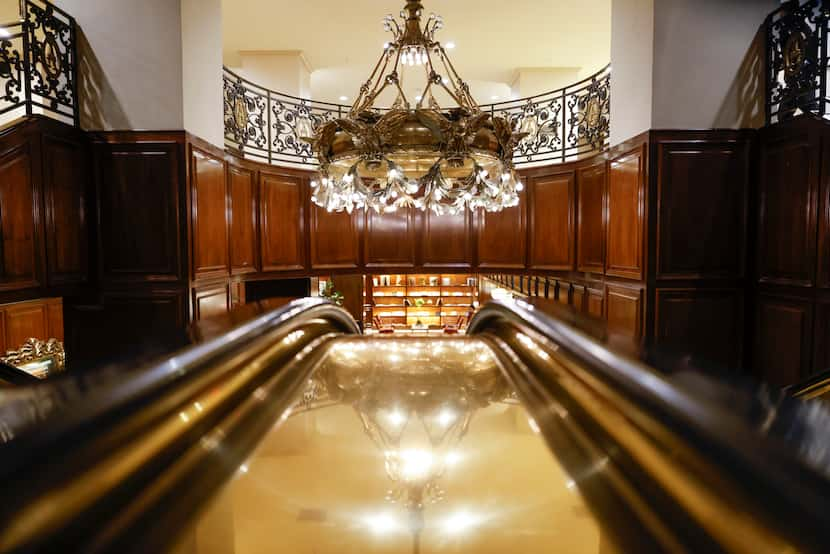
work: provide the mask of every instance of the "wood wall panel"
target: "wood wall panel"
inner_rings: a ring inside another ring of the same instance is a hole
[[[654,343],[685,354],[691,353],[703,368],[712,362],[732,368],[740,367],[742,360],[744,336],[744,294],[742,289],[657,289],[656,294],[656,333]]]
[[[197,278],[214,275],[227,275],[229,271],[228,244],[228,212],[225,165],[223,160],[218,159],[201,150],[191,146],[190,170],[193,241],[192,261],[193,275]]]
[[[587,293],[586,311],[591,315],[600,318],[604,318],[604,309],[605,291],[601,289],[588,288]]]
[[[310,208],[310,245],[311,269],[357,269],[360,264],[360,238],[357,211],[350,214],[346,212],[329,212],[325,209],[312,204]]]
[[[613,159],[610,164],[608,187],[608,217],[606,263],[606,275],[643,280],[643,245],[645,193],[644,189],[645,173],[644,158],[642,148]]]
[[[750,181],[750,141],[661,141],[658,145],[657,206],[657,279],[683,279],[742,278],[744,273],[747,232],[747,216]]]
[[[762,141],[759,186],[758,277],[761,282],[797,286],[813,286],[815,276],[816,244],[816,222],[818,174],[817,166],[818,154],[805,132],[781,137],[774,136]]]
[[[88,173],[87,150],[81,141],[65,139],[46,135],[43,140],[44,215],[48,284],[85,283],[88,278],[88,262],[87,193]]]
[[[472,213],[466,210],[456,215],[436,215],[430,211],[422,212],[422,235],[420,259],[420,265],[431,267],[470,268],[474,265],[473,253],[472,220]]]
[[[221,283],[194,288],[192,292],[192,300],[193,320],[196,321],[206,318],[225,313],[230,309],[231,301],[229,285],[226,281]]]
[[[606,208],[606,163],[598,164],[578,170],[577,175],[578,196],[577,201],[577,270],[585,272],[603,273],[605,268]]]
[[[566,304],[570,304],[571,300],[571,286],[569,282],[558,281],[556,291],[556,299],[559,303]]]
[[[2,235],[2,267],[0,267],[0,290],[18,289],[37,286],[41,283],[39,263],[41,249],[38,230],[38,223],[40,219],[39,194],[33,176],[33,161],[29,147],[26,145],[6,152],[0,158],[0,235]]]
[[[774,385],[786,385],[795,383],[809,375],[811,363],[811,333],[813,313],[812,303],[802,299],[777,297],[763,294],[758,297],[755,336],[755,364],[761,378]]]
[[[298,176],[260,173],[260,234],[261,262],[263,271],[292,271],[304,269],[305,263],[304,204],[306,200],[303,190],[303,180]]]
[[[530,244],[529,267],[535,270],[570,270],[574,268],[575,224],[574,217],[575,199],[575,183],[573,171],[545,176],[534,177],[530,180],[528,199]]]
[[[102,295],[102,302],[105,312],[102,317],[110,320],[111,336],[101,338],[102,342],[106,341],[117,351],[118,347],[141,342],[147,338],[161,336],[173,332],[183,332],[187,319],[187,289],[178,287],[172,288],[159,287],[139,288],[134,287],[128,290],[107,290]],[[124,330],[134,330],[138,335],[132,336]]]
[[[33,300],[0,305],[0,352],[4,353],[9,350],[17,350],[30,338],[45,340],[54,338],[60,341],[64,341],[63,307],[61,298],[41,298]]]
[[[45,304],[47,312],[47,338],[55,338],[61,341],[64,341],[64,328],[63,305],[61,297],[41,300]]]
[[[181,145],[174,143],[141,143],[137,144],[108,144],[99,146],[96,153],[99,212],[99,240],[104,282],[153,282],[183,280],[181,209],[182,178],[179,149]]]
[[[614,285],[608,285],[606,291],[606,318],[610,328],[634,338],[640,338],[642,334],[643,308],[643,293],[642,289],[631,288]]]
[[[378,214],[373,210],[365,210],[364,263],[367,268],[378,267],[391,267],[410,268],[416,265],[416,246],[417,230],[415,224],[418,217],[413,209],[401,209],[392,213]]]
[[[526,265],[526,256],[527,232],[526,223],[527,195],[522,191],[519,195],[520,201],[518,206],[505,209],[499,212],[487,212],[481,209],[478,213],[479,228],[477,233],[478,257],[479,267],[486,268],[524,269]]]
[[[24,302],[4,307],[5,319],[6,343],[9,349],[16,349],[30,338],[48,339],[49,324],[46,305],[39,302]]]
[[[585,307],[586,289],[585,285],[579,284],[573,284],[571,303],[578,311],[584,311]]]
[[[230,204],[230,235],[229,240],[231,273],[238,274],[256,272],[258,267],[257,258],[257,209],[255,173],[250,170],[233,166],[228,167],[228,192]]]
[[[364,301],[363,297],[364,279],[363,275],[359,274],[343,274],[339,275],[334,275],[332,278],[335,289],[343,294],[343,306],[352,316],[356,321],[362,323],[363,317],[363,309]]]
[[[820,373],[830,370],[830,300],[824,299],[814,305],[814,325],[813,340],[812,373]]]

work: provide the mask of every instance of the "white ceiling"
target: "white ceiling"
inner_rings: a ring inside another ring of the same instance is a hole
[[[506,96],[519,68],[579,68],[579,76],[586,76],[608,64],[610,53],[611,0],[424,0],[425,13],[436,12],[444,17],[445,27],[438,37],[443,43],[454,42],[457,46],[450,54],[456,69],[471,85],[474,94],[481,103],[491,102],[491,95]],[[397,15],[405,0],[223,0],[223,37],[225,64],[232,67],[239,64],[239,50],[301,50],[312,69],[311,84],[312,95],[316,100],[337,101],[340,96],[352,98],[375,64],[389,35],[383,31],[381,20],[386,13]],[[552,82],[550,89],[556,88],[565,83]]]

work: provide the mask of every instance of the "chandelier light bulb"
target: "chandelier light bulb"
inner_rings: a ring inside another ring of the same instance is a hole
[[[522,191],[524,188],[524,184],[520,181],[518,181],[515,186],[515,190],[518,191]]]

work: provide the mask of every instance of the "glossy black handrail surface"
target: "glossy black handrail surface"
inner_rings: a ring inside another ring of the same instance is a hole
[[[830,480],[827,473],[830,466],[830,417],[825,407],[788,400],[772,402],[767,389],[735,390],[701,376],[666,376],[608,347],[608,335],[586,333],[538,308],[545,302],[489,302],[472,319],[468,332],[490,342],[503,359],[505,370],[554,451],[560,454],[586,499],[605,524],[610,523],[624,551],[643,550],[645,538],[648,551],[820,551],[830,543]],[[618,425],[602,424],[602,420],[613,413]],[[651,451],[654,463],[642,464],[644,453]]]
[[[305,298],[266,313],[215,338],[186,349],[162,361],[128,371],[118,371],[88,379],[70,375],[51,383],[0,393],[0,475],[5,485],[0,489],[0,552],[160,552],[192,515],[236,469],[289,404],[326,348],[329,339],[343,334],[360,334],[357,324],[346,311],[320,298]]]

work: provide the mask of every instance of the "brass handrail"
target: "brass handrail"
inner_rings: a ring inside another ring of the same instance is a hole
[[[830,543],[830,483],[826,455],[818,461],[799,456],[803,452],[826,451],[830,436],[825,426],[814,425],[795,449],[772,434],[777,409],[772,406],[759,425],[714,399],[724,394],[724,387],[698,375],[694,392],[668,377],[607,347],[603,340],[580,331],[563,319],[549,316],[532,303],[518,301],[486,304],[471,321],[468,332],[490,343],[503,361],[502,365],[553,451],[561,460],[599,519],[620,543],[621,551],[717,552],[771,552],[818,551]]]
[[[65,552],[161,552],[204,502],[235,472],[267,431],[278,421],[327,349],[329,338],[344,334],[359,334],[358,326],[347,312],[325,300],[306,298],[267,313],[212,340],[187,349],[159,363],[117,376],[114,382],[96,383],[87,396],[77,389],[87,386],[76,379],[13,392],[0,406],[0,436],[7,442],[0,447],[0,474],[4,483],[0,491],[0,552],[60,551]],[[27,404],[36,404],[46,397],[56,406],[45,414],[31,408],[29,419],[18,417]]]

